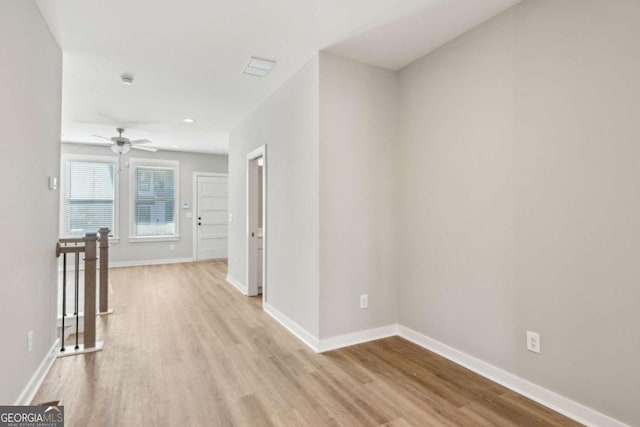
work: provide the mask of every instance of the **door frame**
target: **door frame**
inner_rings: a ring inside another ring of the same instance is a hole
[[[192,209],[192,256],[194,261],[199,261],[198,252],[198,227],[197,223],[198,201],[198,177],[223,177],[227,178],[227,186],[228,184],[228,173],[220,173],[202,172],[194,171],[192,175],[192,187],[193,201],[191,205]],[[227,226],[228,224],[228,207],[227,209]],[[227,245],[227,257],[228,255],[228,243]],[[227,201],[228,199],[228,193],[227,195]],[[181,202],[180,205],[180,210],[181,209]],[[228,233],[227,238],[228,240]]]
[[[257,283],[255,286],[255,293],[252,293],[251,274],[251,256],[250,252],[251,246],[250,216],[251,172],[251,162],[261,157],[263,158],[262,179],[262,211],[263,239],[262,262],[262,295],[263,307],[267,300],[267,228],[267,175],[267,146],[265,144],[248,153],[246,157],[246,231],[246,259],[247,295],[257,295]]]

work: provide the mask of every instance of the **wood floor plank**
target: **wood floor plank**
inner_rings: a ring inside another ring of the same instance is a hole
[[[103,352],[57,359],[33,402],[60,400],[64,406],[67,426],[379,426],[432,426],[437,427],[476,426],[578,426],[574,422],[470,371],[398,337],[393,337],[317,355],[263,312],[260,298],[247,298],[225,282],[227,264],[222,261],[111,269],[110,277],[114,293],[112,300],[114,314],[97,318],[98,338],[106,341]]]

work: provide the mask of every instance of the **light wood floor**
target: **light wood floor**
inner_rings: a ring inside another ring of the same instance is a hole
[[[260,298],[246,298],[225,282],[226,263],[216,261],[187,264],[111,269],[114,315],[99,318],[98,338],[105,340],[105,350],[99,353],[57,359],[33,403],[58,400],[65,405],[66,426],[228,426],[232,425],[341,426],[378,425],[401,426],[570,426],[577,424],[525,398],[400,338],[395,337],[316,355],[262,311]]]

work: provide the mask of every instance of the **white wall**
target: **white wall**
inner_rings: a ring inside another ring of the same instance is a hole
[[[119,176],[119,201],[116,205],[119,213],[119,242],[110,245],[110,263],[114,264],[151,262],[162,260],[184,260],[193,258],[193,223],[198,217],[194,211],[193,188],[193,172],[228,173],[228,157],[224,155],[179,152],[175,151],[159,151],[154,153],[135,150],[131,150],[128,154],[123,155],[121,169]],[[130,169],[126,167],[126,159],[137,158],[159,160],[179,160],[179,172],[178,195],[180,204],[185,201],[190,203],[191,208],[187,210],[183,209],[179,205],[179,229],[180,239],[176,241],[150,242],[129,242],[130,224],[131,220],[130,211],[131,204],[130,195]],[[108,147],[94,147],[77,144],[62,144],[62,154],[85,155],[104,156],[112,158],[116,156]],[[192,218],[186,218],[186,212],[192,212]]]
[[[395,164],[396,138],[396,73],[322,53],[320,57],[320,339],[388,325],[396,322],[396,284],[397,198],[397,188]],[[360,294],[368,294],[369,309],[359,309]]]
[[[1,182],[0,234],[3,240],[0,257],[2,276],[0,283],[0,380],[0,404],[14,404],[56,340],[55,316],[57,265],[54,249],[57,235],[59,193],[48,189],[49,176],[58,176],[60,156],[61,73],[62,55],[33,1],[0,0],[0,79],[3,83],[0,99],[0,112],[3,140],[0,144]],[[33,330],[33,352],[27,353],[27,334]]]
[[[636,308],[640,297],[640,226],[640,166],[640,103],[640,50],[636,47],[640,36],[640,6],[637,1],[538,0],[525,2],[400,71],[400,160],[402,199],[399,305],[400,323],[629,424],[640,425],[640,377],[638,368],[640,311]],[[542,355],[525,351],[525,330],[541,332]]]
[[[259,106],[231,132],[229,143],[229,210],[233,217],[229,230],[229,275],[238,282],[247,285],[246,247],[246,155],[259,146],[267,145],[267,211],[266,237],[267,259],[266,266],[268,303],[274,307],[314,337],[318,337],[319,259],[319,171],[318,57],[315,56],[265,102]]]

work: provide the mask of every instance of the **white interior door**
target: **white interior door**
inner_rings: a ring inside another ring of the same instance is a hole
[[[227,258],[228,211],[228,178],[225,176],[197,176],[197,260]]]
[[[258,179],[257,199],[256,201],[258,213],[256,232],[256,236],[257,240],[256,247],[257,252],[256,257],[258,265],[257,271],[258,287],[258,293],[262,293],[263,289],[262,283],[263,279],[263,243],[264,245],[263,238],[263,165],[262,158],[258,158],[258,173],[257,171]]]
[[[265,210],[266,175],[265,148],[264,146],[247,155],[247,234],[248,238],[247,251],[247,271],[248,275],[247,292],[248,296],[263,295],[263,302],[267,302],[266,295],[267,289],[265,281],[266,277],[265,270],[266,248],[266,219]]]

